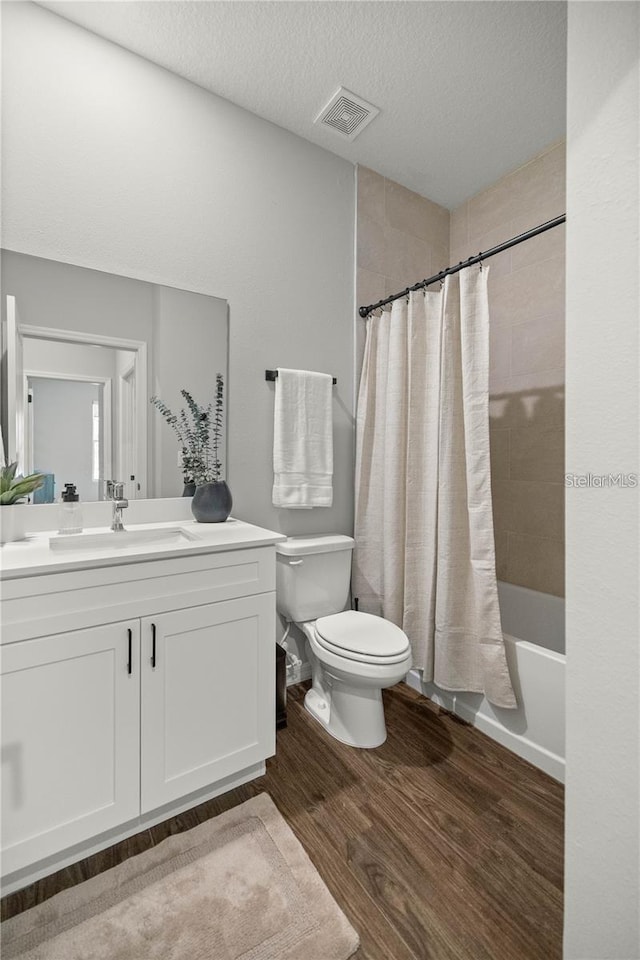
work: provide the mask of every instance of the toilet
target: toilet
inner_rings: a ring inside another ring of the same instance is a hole
[[[411,650],[407,636],[400,628],[383,618],[345,608],[349,606],[351,561],[355,540],[344,535],[292,537],[276,544],[276,601],[278,612],[304,633],[312,671],[312,686],[305,696],[305,709],[336,739],[353,747],[376,748],[387,739],[381,690],[403,679],[412,666]]]

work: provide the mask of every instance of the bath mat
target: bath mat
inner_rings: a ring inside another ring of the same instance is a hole
[[[184,833],[170,837],[154,847],[85,882],[67,890],[2,924],[2,960],[252,960],[347,960],[358,947],[358,937],[326,887],[309,858],[267,794],[262,794]]]

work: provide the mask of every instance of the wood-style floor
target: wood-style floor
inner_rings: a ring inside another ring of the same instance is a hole
[[[372,751],[355,750],[330,739],[302,707],[306,685],[289,688],[288,727],[278,732],[277,751],[264,777],[194,809],[3,899],[2,918],[19,912],[103,870],[262,791],[268,792],[306,849],[325,882],[361,937],[358,960],[560,960],[562,927],[563,797],[562,786],[402,684],[384,693],[389,736],[384,746]]]

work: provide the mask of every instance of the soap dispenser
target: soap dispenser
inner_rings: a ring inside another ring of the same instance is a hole
[[[79,500],[79,496],[73,483],[67,483],[61,497],[61,502],[59,510],[59,534],[77,534],[82,532],[83,526],[82,509]]]

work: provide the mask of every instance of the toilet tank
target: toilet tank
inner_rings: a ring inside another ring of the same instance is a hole
[[[290,621],[303,622],[343,611],[349,604],[351,562],[354,539],[341,535],[293,537],[276,544],[276,603],[278,612]]]

